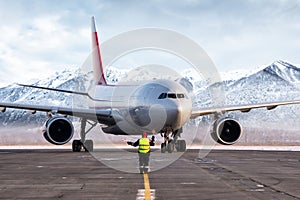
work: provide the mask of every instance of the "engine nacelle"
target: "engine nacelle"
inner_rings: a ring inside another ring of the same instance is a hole
[[[214,125],[213,126],[213,130],[211,134],[213,139],[217,142],[224,145],[231,145],[237,142],[241,136],[242,134],[242,128],[238,121],[234,120],[236,119],[228,118],[222,118],[220,119],[215,121]]]
[[[43,131],[44,138],[49,142],[56,145],[61,145],[65,144],[71,140],[73,136],[74,132],[74,128],[72,122],[68,119],[66,117],[58,116],[54,116],[46,121],[45,125],[45,129]]]

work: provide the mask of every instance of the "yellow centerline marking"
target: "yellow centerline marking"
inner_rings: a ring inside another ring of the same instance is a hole
[[[149,174],[145,173],[143,174],[144,178],[144,184],[145,192],[144,197],[145,195],[145,200],[151,200],[150,185],[148,175]]]

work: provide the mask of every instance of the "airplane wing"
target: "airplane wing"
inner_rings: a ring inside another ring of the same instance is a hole
[[[84,118],[96,121],[101,121],[105,122],[102,124],[115,124],[115,120],[112,116],[113,111],[108,109],[106,110],[83,109],[79,108],[74,108],[64,107],[54,106],[34,105],[24,104],[12,103],[8,103],[0,102],[0,107],[3,112],[6,108],[25,109],[25,110],[36,111],[40,111],[49,112],[53,114],[57,114],[73,116],[77,117]]]
[[[193,111],[192,110],[191,118],[195,118],[200,116],[218,113],[225,113],[231,111],[235,111],[248,112],[252,110],[252,109],[263,108],[267,108],[267,110],[271,110],[279,106],[286,105],[300,104],[300,101],[296,100],[298,101],[285,101],[279,102],[265,103],[246,105],[242,105],[223,107],[207,108],[199,110]]]

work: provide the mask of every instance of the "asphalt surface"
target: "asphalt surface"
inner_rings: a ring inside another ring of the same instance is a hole
[[[198,150],[189,150],[171,164],[148,174],[131,173],[117,170],[110,167],[97,160],[94,156],[86,152],[74,153],[69,150],[0,150],[0,199],[111,199],[193,199],[228,199],[232,200],[239,199],[300,199],[300,152],[260,151],[227,151],[219,150],[210,152],[205,158],[198,158]],[[152,162],[161,162],[157,160]]]

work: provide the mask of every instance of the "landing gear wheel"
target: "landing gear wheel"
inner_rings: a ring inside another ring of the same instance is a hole
[[[75,152],[80,152],[82,147],[82,144],[80,140],[73,140],[72,145],[72,151]]]
[[[174,151],[175,147],[175,145],[173,141],[172,141],[168,143],[167,149],[169,153],[172,153]]]
[[[86,152],[93,152],[93,140],[86,140],[84,144],[83,145],[84,148]]]
[[[176,145],[177,146],[175,146],[177,151],[180,152],[185,152],[186,150],[186,144],[185,140],[177,140]]]
[[[166,144],[167,143],[162,143],[161,146],[161,153],[165,153],[167,151]]]
[[[91,140],[86,140],[86,135],[99,123],[91,120],[90,121],[85,118],[82,118],[81,121],[80,139],[81,140],[74,140],[72,144],[72,148],[73,152],[80,152],[83,147],[85,151],[92,152],[93,150],[93,141]],[[87,122],[90,126],[88,128],[87,126]],[[82,142],[83,140],[84,142],[84,143]]]

